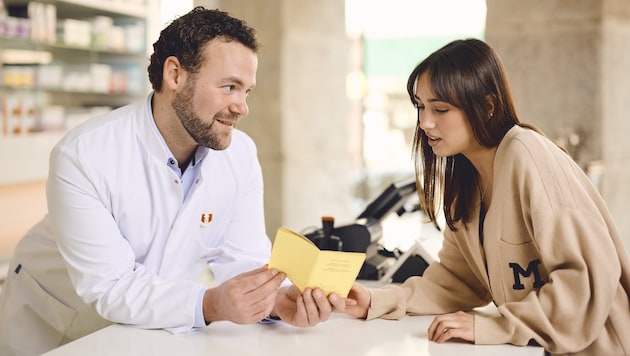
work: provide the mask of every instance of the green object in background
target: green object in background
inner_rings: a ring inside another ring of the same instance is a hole
[[[441,47],[454,40],[473,37],[483,39],[483,34],[475,35],[465,34],[457,35],[454,34],[446,36],[416,37],[410,38],[363,38],[364,54],[364,71],[367,78],[378,77],[407,78],[414,67],[430,54]]]

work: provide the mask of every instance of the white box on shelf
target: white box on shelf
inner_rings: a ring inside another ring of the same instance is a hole
[[[121,52],[125,50],[126,46],[125,41],[125,31],[123,27],[117,26],[113,26],[108,34],[108,45],[106,49],[113,51],[117,51]]]
[[[92,44],[93,48],[100,49],[108,49],[108,41],[109,33],[113,27],[114,19],[109,16],[96,16],[91,19],[92,35]]]
[[[57,30],[58,34],[58,39],[64,44],[71,46],[84,47],[86,48],[90,46],[91,42],[91,25],[88,21],[73,19],[63,19],[58,22]]]
[[[64,72],[62,80],[61,89],[68,91],[86,92],[97,93],[110,93],[110,84],[112,69],[110,65],[93,63],[95,64],[82,65],[64,66]]]
[[[92,92],[101,93],[109,93],[111,90],[111,85],[112,69],[110,65],[102,64],[91,64],[89,68],[90,73],[91,89]]]
[[[43,88],[54,89],[58,89],[62,87],[63,77],[63,66],[56,64],[49,65],[45,65],[37,67],[36,76],[36,85]]]
[[[145,30],[144,22],[136,21],[135,23],[131,23],[123,25],[124,30],[125,34],[125,40],[124,40],[127,51],[133,53],[143,53],[146,47]]]
[[[55,5],[51,4],[46,4],[44,12],[45,13],[46,31],[47,35],[46,38],[46,42],[51,44],[56,43],[57,39],[56,33],[57,21],[57,9]]]
[[[28,16],[30,20],[30,39],[35,42],[47,43],[51,44],[56,42],[56,7],[52,4],[46,4],[38,2],[29,2],[27,6]]]

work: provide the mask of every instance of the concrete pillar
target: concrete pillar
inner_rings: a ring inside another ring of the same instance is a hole
[[[626,218],[630,196],[630,186],[627,182],[630,175],[630,140],[626,137],[630,129],[629,82],[624,79],[630,72],[630,50],[627,45],[630,40],[630,0],[534,0],[525,2],[517,0],[487,0],[486,40],[498,51],[506,65],[518,111],[522,121],[533,123],[542,129],[549,136],[565,144],[576,160],[588,171],[595,161],[601,160],[604,170],[599,187],[606,202],[628,247],[630,247],[630,219]]]
[[[250,114],[239,126],[257,142],[265,183],[265,209],[268,235],[272,240],[278,227],[282,225],[300,231],[310,226],[321,226],[321,215],[334,215],[340,223],[351,220],[352,181],[354,172],[351,167],[348,114],[350,109],[345,91],[345,80],[348,69],[349,41],[345,35],[344,1],[334,0],[304,1],[286,0],[216,0],[212,1],[196,1],[195,5],[217,7],[243,19],[257,31],[262,47],[259,57],[259,68],[256,87],[249,98]]]
[[[602,155],[604,159],[605,169],[602,186],[604,197],[615,218],[618,227],[625,239],[626,247],[630,251],[630,219],[628,218],[630,211],[630,82],[627,78],[630,77],[630,15],[630,0],[604,0],[602,34],[602,79],[600,84],[602,92]]]

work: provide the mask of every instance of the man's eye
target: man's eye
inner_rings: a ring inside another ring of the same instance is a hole
[[[233,85],[227,85],[223,87],[223,90],[227,92],[230,92],[234,90],[235,86]]]

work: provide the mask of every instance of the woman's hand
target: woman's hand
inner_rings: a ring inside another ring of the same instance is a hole
[[[451,339],[460,339],[474,343],[475,339],[474,332],[474,315],[461,311],[454,313],[446,314],[435,317],[428,329],[428,339],[437,343],[442,343]]]
[[[365,319],[367,316],[371,300],[371,296],[369,290],[361,284],[355,282],[351,288],[348,295],[346,299],[345,305],[343,309],[336,309],[335,312],[342,312],[348,315],[353,316],[357,318]]]

